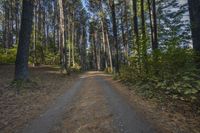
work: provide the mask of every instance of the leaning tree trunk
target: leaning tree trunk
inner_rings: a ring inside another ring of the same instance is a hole
[[[31,35],[32,29],[33,19],[34,1],[32,0],[23,0],[22,18],[21,19],[21,28],[19,38],[19,44],[17,52],[16,60],[15,65],[15,80],[28,80],[29,78],[28,64],[29,52],[29,48]]]
[[[200,0],[188,0],[189,7],[190,17],[191,24],[192,34],[193,46],[194,50],[200,53]]]
[[[106,29],[105,32],[106,41],[108,48],[109,61],[110,65],[111,72],[113,72],[113,68],[112,55],[111,47],[109,41],[108,30],[107,32],[108,29]],[[107,28],[107,26],[105,27]]]

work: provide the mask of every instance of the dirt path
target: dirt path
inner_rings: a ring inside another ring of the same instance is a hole
[[[76,97],[73,104],[72,103],[70,108],[66,113],[63,119],[63,120],[57,128],[56,126],[52,132],[53,133],[57,132],[56,133],[60,132],[65,133],[117,133],[117,130],[115,126],[114,128],[113,121],[113,115],[109,110],[107,102],[104,96],[104,94],[103,90],[101,86],[95,79],[96,78],[91,75],[85,75],[81,77],[85,79],[81,87],[81,91],[79,93]]]
[[[47,66],[30,67],[30,79],[38,84],[29,84],[21,88],[19,92],[15,86],[11,86],[11,82],[13,81],[14,65],[0,65],[0,74],[2,78],[0,78],[0,133],[13,133],[20,132],[24,126],[32,120],[38,117],[39,115],[44,113],[47,109],[47,108],[52,106],[52,103],[72,87],[79,77],[79,74],[73,74],[69,76],[61,74],[59,67]]]
[[[102,88],[103,88],[107,99],[109,103],[109,106],[115,117],[115,122],[122,133],[152,133],[157,132],[152,125],[143,118],[144,117],[139,116],[140,114],[136,112],[136,110],[129,105],[122,96],[118,93],[110,86],[108,82],[107,82],[102,78],[97,78],[96,81],[97,79],[100,85],[101,83]]]
[[[62,118],[62,116],[66,110],[68,106],[66,105],[69,105],[73,98],[80,89],[82,87],[80,86],[83,81],[82,79],[80,80],[78,80],[74,86],[63,95],[58,98],[53,105],[51,105],[49,109],[43,114],[38,118],[33,121],[24,128],[22,132],[25,133],[48,133],[50,131],[51,127],[57,124]]]
[[[76,83],[73,87],[60,97],[56,101],[41,117],[37,118],[31,122],[28,126],[24,128],[23,133],[46,133],[50,132],[55,133],[150,133],[157,132],[150,123],[143,118],[124,100],[122,96],[115,91],[103,77],[104,76],[108,76],[101,73],[95,72],[90,72],[83,75]]]

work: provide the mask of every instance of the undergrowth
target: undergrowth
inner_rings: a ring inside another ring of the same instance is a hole
[[[199,58],[196,53],[189,49],[177,48],[169,49],[167,51],[163,51],[159,50],[154,53],[147,55],[145,60],[142,60],[139,64],[137,57],[130,57],[129,62],[130,65],[126,65],[122,66],[120,70],[120,74],[119,78],[124,82],[130,84],[136,88],[139,93],[148,98],[156,98],[165,101],[162,99],[168,99],[172,101],[178,100],[191,103],[198,106],[200,99],[200,71],[197,66],[196,61]]]

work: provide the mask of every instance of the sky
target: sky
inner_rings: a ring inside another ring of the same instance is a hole
[[[88,2],[88,0],[81,0],[83,7],[87,12],[87,14],[88,12],[91,16],[92,14],[89,10],[87,6]]]
[[[185,4],[187,1],[188,0],[179,0],[181,4]]]

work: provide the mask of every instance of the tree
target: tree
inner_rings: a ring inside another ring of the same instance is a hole
[[[113,29],[114,41],[114,45],[116,49],[116,56],[115,60],[116,58],[115,63],[116,69],[116,73],[119,73],[119,53],[118,38],[117,27],[116,20],[115,5],[115,4],[114,0],[110,0],[110,4],[112,19]]]
[[[137,7],[138,9],[137,4],[137,0],[132,0],[133,4],[133,15],[134,13],[133,19],[134,27],[133,25],[134,29],[135,42],[137,49],[136,47],[137,51],[138,59],[138,64],[139,70],[141,73],[141,60],[140,62],[141,58],[140,60],[141,56],[140,50],[139,35],[138,20],[138,12]]]
[[[187,47],[191,40],[190,27],[189,19],[186,19],[185,15],[188,13],[188,7],[187,3],[180,3],[179,0],[170,0],[166,1],[164,0],[160,0],[158,4],[157,5],[157,9],[158,27],[158,31],[159,43],[160,47],[164,48],[175,47]],[[170,10],[172,9],[177,9],[175,10]]]
[[[58,0],[59,14],[59,41],[60,45],[59,43],[60,49],[60,57],[61,69],[65,71],[66,71],[67,67],[66,69],[67,66],[66,61],[66,53],[65,44],[64,29],[64,18],[63,5],[62,0]]]
[[[188,0],[189,7],[190,17],[191,23],[192,35],[193,43],[193,47],[195,51],[200,52],[200,0]]]
[[[154,39],[153,46],[152,45],[153,50],[156,50],[158,47],[158,42],[157,27],[157,17],[156,4],[155,0],[152,0],[152,9],[153,23],[153,35]]]
[[[25,81],[29,79],[28,62],[29,54],[29,50],[30,40],[32,29],[33,19],[34,1],[32,0],[23,0],[23,5],[21,21],[21,26],[19,38],[19,42],[16,59],[15,66],[15,80],[20,80]]]
[[[138,26],[138,22],[137,11],[138,13],[137,8],[137,0],[133,0],[133,10],[134,18],[133,16],[134,22],[134,32],[136,39],[136,43],[138,46],[138,40],[139,42],[138,38],[139,40]]]

